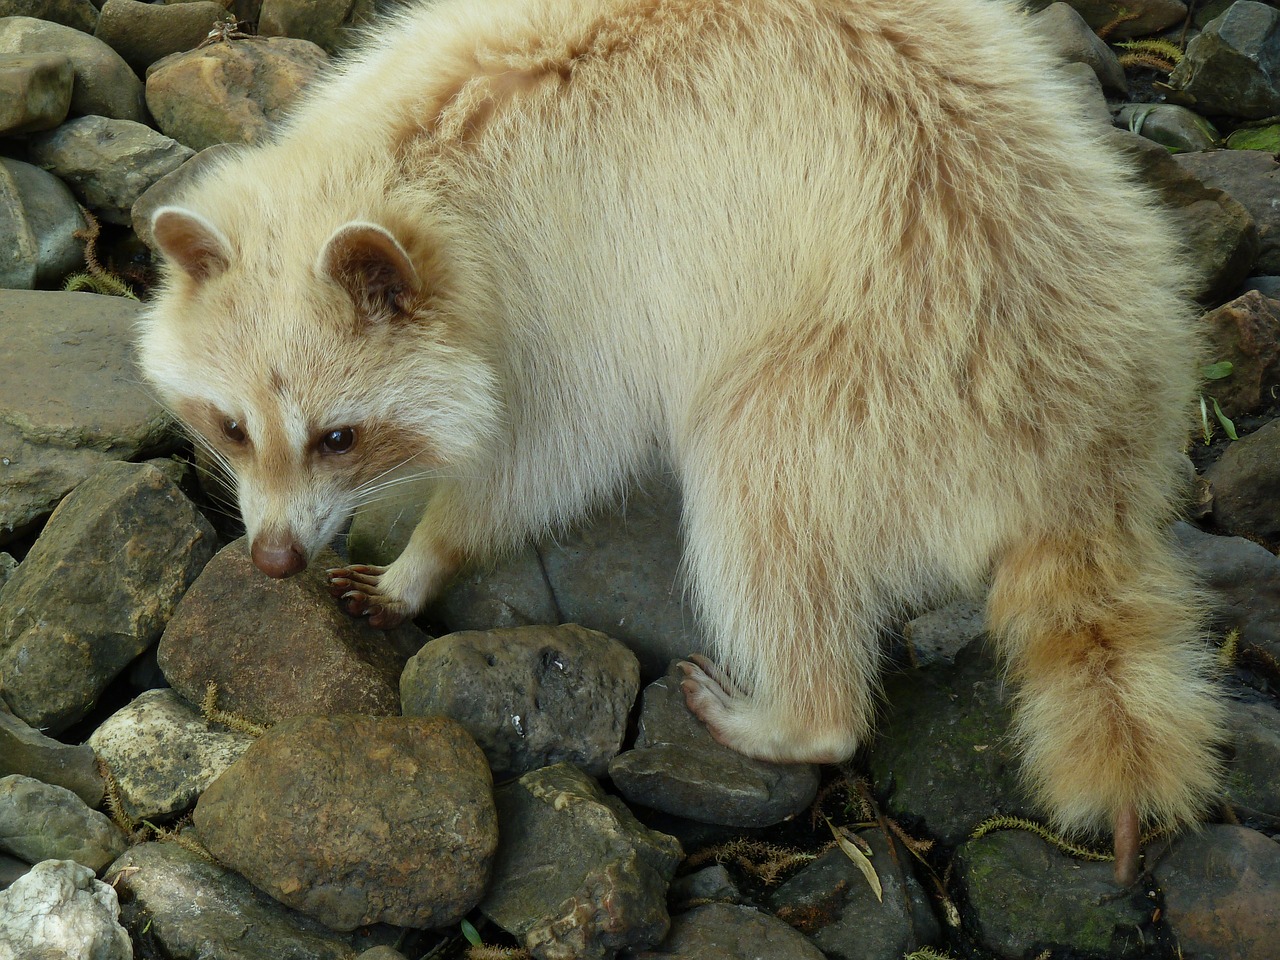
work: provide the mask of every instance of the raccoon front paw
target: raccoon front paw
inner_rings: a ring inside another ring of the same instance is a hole
[[[347,567],[327,570],[330,594],[337,599],[348,614],[365,618],[370,625],[378,629],[389,630],[403,623],[409,616],[407,604],[379,588],[388,567],[372,565],[352,565]]]

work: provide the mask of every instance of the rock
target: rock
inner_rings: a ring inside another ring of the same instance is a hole
[[[1173,532],[1194,563],[1196,575],[1209,594],[1214,625],[1221,633],[1238,628],[1242,648],[1255,644],[1280,660],[1280,559],[1261,546],[1243,538],[1209,535],[1185,523],[1173,524]]]
[[[1105,90],[1121,95],[1126,94],[1128,89],[1124,71],[1114,53],[1093,31],[1076,10],[1064,2],[1055,2],[1033,16],[1030,21],[1035,31],[1047,39],[1066,61],[1085,63],[1093,69]]]
[[[53,131],[32,136],[29,140],[31,158],[69,184],[86,205],[109,223],[129,224],[132,205],[147,188],[193,155],[192,150],[140,123],[94,116],[73,119]]]
[[[104,781],[98,770],[93,749],[85,745],[68,745],[43,735],[10,713],[0,699],[0,777],[18,774],[70,790],[90,807],[100,806],[104,795]]]
[[[1225,144],[1228,149],[1239,150],[1260,150],[1272,155],[1280,151],[1280,124],[1272,124],[1261,127],[1236,129],[1226,140]]]
[[[673,880],[669,888],[668,903],[674,905],[682,904],[690,906],[711,901],[719,901],[729,903],[743,903],[743,896],[725,867],[721,864],[714,864]]]
[[[870,750],[869,767],[878,793],[886,796],[892,816],[923,818],[931,835],[952,846],[964,840],[979,823],[994,815],[1025,812],[1030,804],[1019,782],[1016,751],[1009,739],[1012,690],[1005,685],[1000,669],[982,643],[975,643],[959,653],[954,666],[941,663],[885,677],[884,700],[889,705]]]
[[[480,630],[564,622],[544,572],[538,549],[529,543],[516,553],[488,567],[465,571],[456,578],[430,610],[431,616],[438,619],[452,631]],[[398,554],[398,550],[386,560],[365,562],[388,563]],[[351,542],[352,557],[356,556],[356,545]]]
[[[1245,119],[1260,119],[1280,113],[1280,90],[1278,86],[1280,62],[1280,12],[1264,3],[1241,0],[1231,5],[1223,14],[1206,25],[1201,33],[1189,42],[1185,54],[1170,76],[1169,84],[1191,100],[1198,111],[1213,115],[1220,114]]]
[[[147,247],[158,253],[151,229],[151,219],[155,212],[160,207],[174,202],[178,194],[196,177],[220,159],[234,153],[235,148],[227,144],[218,144],[200,151],[178,167],[163,176],[144,191],[134,203],[131,209],[131,222],[135,234]]]
[[[1189,276],[1200,278],[1191,291],[1201,302],[1210,302],[1233,293],[1251,270],[1259,252],[1259,229],[1250,210],[1216,182],[1202,181],[1196,158],[1231,153],[1222,151],[1171,156],[1166,148],[1148,139],[1121,131],[1113,131],[1114,140],[1129,156],[1140,176],[1156,189],[1184,240]]]
[[[221,42],[165,58],[153,64],[147,74],[146,101],[161,131],[197,151],[218,143],[252,143],[262,141],[328,59],[321,49],[308,41],[281,38]]]
[[[141,122],[146,120],[143,83],[124,60],[103,42],[72,27],[24,16],[11,16],[0,19],[0,54],[57,54],[70,59],[76,74],[69,112],[78,115],[91,115]]]
[[[1108,26],[1112,27],[1107,39],[1113,41],[1152,34],[1182,22],[1187,15],[1187,5],[1179,0],[1068,0],[1070,6],[1077,10],[1091,29],[1098,30]],[[1034,10],[1047,6],[1051,0],[1031,0],[1024,5]]]
[[[1204,473],[1213,494],[1213,520],[1223,531],[1274,545],[1280,544],[1280,420],[1274,420],[1228,446],[1220,459]]]
[[[1280,710],[1268,703],[1229,703],[1228,729],[1232,736],[1232,757],[1227,766],[1226,794],[1228,800],[1250,814],[1259,812],[1280,819]]]
[[[92,33],[98,17],[98,10],[90,0],[0,0],[0,17],[8,17],[22,15],[69,26],[86,33]]]
[[[1149,956],[1149,935],[1144,931],[1151,909],[1142,892],[1132,897],[1119,895],[1110,863],[1074,861],[1031,833],[1009,829],[966,842],[956,853],[957,875],[967,893],[973,916],[973,932],[980,945],[1005,960],[1020,960],[1046,949],[1101,955],[1117,960]]]
[[[481,751],[460,726],[446,718],[342,717],[299,718],[281,723],[268,732],[199,797],[193,821],[211,854],[278,900],[342,932],[377,921],[413,927],[438,927],[455,923],[478,903],[487,881],[498,837],[490,773]]]
[[[248,747],[254,738],[239,732],[214,730],[171,689],[148,690],[99,725],[86,741],[109,767],[117,788],[122,811],[133,820],[165,821],[192,806],[201,792],[228,768]]]
[[[897,960],[923,947],[940,945],[941,929],[931,907],[930,900],[911,870],[912,856],[897,840],[890,841],[880,829],[865,829],[856,834],[872,848],[871,862],[881,882],[883,902],[878,898],[857,866],[839,849],[835,847],[804,868],[770,895],[769,906],[776,914],[810,937],[828,960]]]
[[[70,108],[74,75],[72,64],[68,57],[52,54],[0,54],[0,135],[10,135],[51,128],[62,122]]]
[[[132,960],[134,954],[128,934],[117,922],[119,907],[116,893],[110,886],[95,879],[93,870],[71,861],[50,860],[39,864],[0,894],[0,956],[40,960]]]
[[[1164,890],[1166,917],[1176,936],[1183,960],[1265,960],[1275,955],[1276,944],[1280,942],[1280,849],[1274,841],[1248,828],[1229,825],[1207,825],[1200,830],[1177,838],[1168,852],[1157,859],[1153,872],[1156,881]]]
[[[176,603],[213,552],[213,529],[171,482],[150,465],[117,463],[104,467],[63,500],[19,569],[0,592],[0,692],[15,714],[37,728],[60,731],[85,717],[107,684],[158,638]]]
[[[1194,175],[1208,187],[1224,191],[1244,207],[1257,225],[1259,245],[1256,254],[1256,273],[1280,273],[1280,205],[1274,202],[1280,195],[1280,166],[1271,155],[1254,151],[1220,151],[1179,155],[1172,159],[1178,166]]]
[[[479,744],[496,775],[505,777],[560,762],[570,762],[594,776],[602,776],[621,746],[630,712],[639,690],[639,668],[635,656],[623,645],[601,633],[570,624],[561,626],[533,626],[483,632],[456,633],[428,642],[409,662],[400,680],[401,709],[406,716],[444,715],[458,721]]]
[[[204,40],[214,24],[227,19],[225,5],[211,0],[165,4],[144,3],[139,0],[106,0],[102,7],[94,34],[109,45],[141,76],[152,63],[169,55],[192,49]]]
[[[1061,73],[1063,77],[1077,84],[1080,92],[1080,104],[1085,122],[1095,122],[1109,126],[1112,122],[1112,115],[1102,85],[1093,69],[1084,63],[1073,62],[1061,64]],[[1064,122],[1077,122],[1074,117],[1067,115],[1063,117]]]
[[[115,860],[127,847],[126,837],[105,815],[91,809],[71,791],[20,775],[0,777],[0,849],[33,864],[46,860],[72,860],[97,873]]]
[[[67,187],[57,178],[36,166],[7,158],[0,158],[0,234],[8,238],[8,248],[0,257],[0,286],[21,289],[55,285],[69,274],[82,268],[84,261],[84,242],[74,235],[86,225],[75,198]]]
[[[823,960],[823,954],[809,940],[782,921],[753,907],[714,903],[698,907],[672,919],[670,932],[657,949],[622,953],[623,960],[745,960],[749,958],[766,960]]]
[[[985,634],[985,602],[973,599],[962,599],[917,617],[908,622],[902,630],[910,652],[912,666],[925,666],[935,663],[953,663],[960,652]]]
[[[190,702],[202,701],[209,682],[217,683],[218,707],[258,723],[270,723],[292,716],[343,713],[390,715],[399,713],[398,681],[409,651],[416,651],[428,638],[410,623],[387,634],[343,613],[329,594],[324,568],[340,565],[336,554],[325,551],[308,571],[286,580],[271,580],[253,566],[244,540],[238,540],[221,550],[182,599],[164,633],[158,649],[158,662],[169,683]]]
[[[1212,150],[1217,146],[1220,136],[1216,128],[1206,119],[1188,108],[1174,104],[1156,103],[1127,103],[1120,106],[1115,118],[1115,125],[1182,153]]]
[[[367,24],[375,14],[375,0],[262,0],[259,35],[274,37],[289,37],[311,41],[331,54],[349,44],[360,34],[354,28]]]
[[[131,346],[140,304],[130,300],[86,294],[0,290],[0,441],[0,543],[47,515],[63,496],[109,461],[132,458],[161,447],[169,435],[169,416],[136,383]]]
[[[1203,390],[1214,397],[1228,416],[1233,417],[1254,412],[1266,401],[1271,402],[1270,390],[1280,383],[1280,302],[1254,292],[1249,292],[1206,314],[1201,323],[1207,329],[1208,355],[1213,362],[1228,361],[1232,364],[1231,374],[1225,378],[1205,383]]]
[[[652,946],[666,935],[669,923],[666,907],[666,887],[683,854],[676,839],[643,827],[619,800],[606,796],[590,778],[566,763],[531,772],[498,790],[496,798],[502,840],[481,910],[498,925],[518,938],[537,960],[604,960],[623,948]]]
[[[353,960],[355,953],[347,938],[337,935],[319,923],[291,910],[253,888],[246,879],[173,843],[145,843],[132,848],[114,863],[104,878],[120,892],[122,922],[140,942],[153,942],[158,949],[143,956],[182,960]]]
[[[760,827],[777,823],[806,809],[816,796],[819,783],[818,767],[811,764],[778,764],[754,760],[716,742],[704,726],[686,707],[680,685],[682,675],[673,663],[666,675],[645,688],[635,747],[615,757],[609,764],[609,775],[618,791],[629,801],[702,822],[739,827]]]

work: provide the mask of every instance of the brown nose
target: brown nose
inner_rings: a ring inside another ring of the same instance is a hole
[[[272,578],[282,579],[293,576],[306,568],[307,560],[301,548],[297,543],[290,541],[278,543],[255,541],[251,549],[252,561],[257,568]]]

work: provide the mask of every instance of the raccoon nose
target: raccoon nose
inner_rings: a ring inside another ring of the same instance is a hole
[[[282,579],[293,576],[306,568],[307,560],[301,548],[297,543],[290,541],[279,543],[255,541],[251,549],[252,561],[257,568],[272,578]]]

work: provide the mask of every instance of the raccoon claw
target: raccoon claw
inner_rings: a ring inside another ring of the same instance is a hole
[[[330,594],[337,599],[349,615],[365,618],[369,625],[377,629],[387,630],[396,627],[407,619],[405,614],[393,608],[395,601],[381,594],[378,588],[379,579],[387,568],[371,565],[354,565],[349,567],[327,570]]]
[[[1114,877],[1117,885],[1126,888],[1132,886],[1138,878],[1139,843],[1140,837],[1138,819],[1133,806],[1125,806],[1116,815],[1114,823]]]

